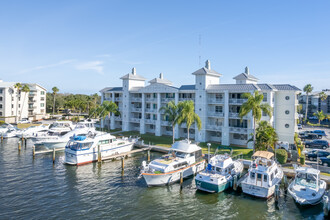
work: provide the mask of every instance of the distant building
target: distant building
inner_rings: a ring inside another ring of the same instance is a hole
[[[8,123],[14,123],[23,118],[28,118],[31,120],[38,120],[44,118],[46,113],[46,89],[37,84],[22,83],[22,86],[27,85],[31,88],[29,93],[22,92],[18,93],[17,89],[13,86],[17,83],[15,82],[4,82],[0,79],[0,120],[4,121]]]
[[[327,99],[322,101],[319,95],[321,92],[321,91],[311,92],[313,93],[309,94],[308,101],[308,111],[307,113],[308,117],[314,116],[313,115],[314,113],[318,111],[323,111],[324,114],[330,114],[330,89],[326,89],[322,91],[327,94]],[[303,94],[299,96],[299,104],[301,104],[303,113],[305,114],[306,108],[306,94]]]
[[[102,126],[108,126],[112,129],[121,129],[124,131],[129,131],[133,130],[138,131],[142,134],[147,133],[151,133],[157,136],[166,135],[172,135],[172,128],[159,110],[163,106],[173,99],[175,103],[186,100],[193,100],[195,103],[195,110],[202,120],[202,128],[199,132],[194,124],[190,129],[190,138],[200,142],[212,141],[220,143],[224,145],[239,145],[246,146],[247,142],[254,130],[252,113],[240,120],[239,113],[241,106],[246,100],[242,97],[243,93],[252,93],[257,90],[264,95],[263,103],[267,103],[274,109],[273,116],[270,118],[263,113],[261,120],[269,121],[277,131],[280,140],[294,143],[294,132],[297,131],[297,106],[298,104],[297,95],[300,90],[294,86],[286,84],[258,84],[258,79],[249,73],[249,69],[235,77],[236,84],[221,84],[220,81],[221,74],[211,69],[210,62],[206,61],[206,66],[192,73],[195,77],[195,85],[183,85],[179,87],[174,87],[171,81],[164,78],[163,74],[153,80],[149,81],[150,85],[145,85],[145,78],[137,74],[134,67],[131,74],[120,77],[123,81],[122,87],[108,87],[101,90],[101,94],[102,102],[106,100],[113,101],[119,106],[120,116],[113,115],[102,123]],[[187,128],[185,124],[175,127],[175,138],[187,137]],[[251,143],[247,146],[252,147]]]

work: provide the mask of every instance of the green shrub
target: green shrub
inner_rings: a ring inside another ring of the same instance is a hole
[[[0,121],[0,125],[1,125],[5,123],[4,121]]]
[[[283,149],[278,149],[274,152],[276,152],[276,157],[277,161],[281,164],[285,164],[287,162],[288,156],[287,151]]]
[[[303,165],[305,164],[305,154],[302,154],[300,158],[300,162],[302,166]]]

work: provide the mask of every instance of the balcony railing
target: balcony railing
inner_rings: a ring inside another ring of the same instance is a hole
[[[123,119],[119,116],[116,116],[114,117],[115,121],[121,121]]]
[[[142,119],[136,118],[130,118],[130,122],[133,122],[140,123],[140,120]]]
[[[161,101],[166,103],[176,99],[172,98],[162,98]]]
[[[191,100],[195,100],[195,98],[179,98],[179,101],[184,101]]]
[[[209,125],[207,125],[206,128],[208,130],[217,131],[221,131],[222,129],[221,125],[216,125],[212,124],[214,125],[211,124]]]
[[[115,97],[115,99],[113,100],[117,101],[121,101],[123,99],[120,97]]]
[[[230,132],[243,133],[247,133],[247,128],[235,127],[230,127]]]
[[[156,120],[150,119],[145,119],[145,124],[155,124]]]
[[[207,114],[209,117],[224,117],[224,113],[222,112],[209,111]]]
[[[142,108],[132,108],[132,110],[130,111],[135,112],[142,112]]]
[[[133,97],[132,96],[131,101],[136,102],[141,102],[142,100],[142,98],[137,97]]]
[[[145,112],[150,113],[158,112],[157,111],[157,109],[146,108],[145,111]]]
[[[229,112],[229,117],[233,117],[238,118],[240,117],[239,114],[240,113]]]
[[[157,99],[155,98],[146,98],[145,100],[148,102],[157,102]]]
[[[35,100],[28,100],[29,103],[35,103],[37,101]]]
[[[170,126],[170,123],[167,121],[161,121],[161,125],[166,126]]]
[[[217,98],[219,99],[215,98],[209,98],[208,101],[209,104],[214,103],[215,104],[219,104],[217,103],[222,104],[224,103],[224,99],[221,99]]]
[[[245,99],[229,99],[229,103],[232,104],[241,104],[245,102],[247,100]]]
[[[107,101],[112,101],[112,98],[110,97],[104,97],[104,100]]]

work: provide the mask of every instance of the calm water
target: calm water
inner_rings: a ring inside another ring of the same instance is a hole
[[[5,140],[0,146],[0,219],[63,219],[67,218],[74,219],[86,218],[91,219],[101,218],[110,219],[223,219],[323,219],[322,205],[306,209],[298,207],[289,196],[282,196],[277,207],[273,199],[267,201],[252,198],[241,193],[231,191],[218,194],[208,194],[196,192],[193,179],[186,180],[181,194],[178,183],[168,187],[161,187],[147,188],[143,179],[138,179],[140,163],[146,159],[146,155],[139,154],[125,160],[125,174],[121,175],[121,161],[103,162],[100,167],[97,163],[76,167],[63,164],[64,157],[63,153],[57,153],[56,162],[53,167],[51,154],[43,155],[36,155],[36,159],[32,160],[32,149],[29,141],[26,149],[22,146],[22,151],[18,154],[17,145],[18,139]],[[158,153],[153,153],[152,158],[159,157]]]

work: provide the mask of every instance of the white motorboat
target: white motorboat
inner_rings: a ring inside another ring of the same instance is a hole
[[[41,124],[43,125],[35,126],[31,126],[25,129],[24,129],[19,132],[17,132],[16,136],[20,138],[24,137],[25,138],[29,138],[33,137],[39,132],[44,131],[48,131],[49,127],[49,125],[47,124]]]
[[[15,127],[13,125],[6,123],[5,123],[1,125],[0,128],[0,134],[2,134],[6,133],[9,129]]]
[[[78,122],[75,128],[71,131],[64,133],[66,134],[55,136],[57,135],[44,136],[39,139],[35,143],[36,146],[41,145],[47,148],[64,148],[70,139],[71,137],[78,136],[83,136],[90,135],[95,132],[94,122],[90,121],[84,121],[82,122]]]
[[[241,183],[243,192],[250,195],[262,198],[268,198],[274,194],[275,190],[275,186],[280,183],[280,182],[283,177],[283,172],[281,168],[274,159],[274,154],[270,152],[264,151],[256,151],[252,157],[253,161],[250,166],[247,174]]]
[[[87,136],[76,136],[70,140],[67,144],[65,148],[65,156],[64,163],[72,165],[79,165],[93,162],[98,160],[98,146],[100,146],[101,155],[101,159],[104,159],[110,156],[123,153],[128,152],[132,150],[135,143],[136,143],[137,139],[125,138],[117,138],[114,136],[104,132],[97,132],[93,135]]]
[[[327,185],[325,181],[320,179],[320,171],[316,169],[308,167],[299,167],[295,169],[296,174],[294,179],[289,186],[288,191],[294,199],[297,204],[304,205],[313,205],[317,204],[321,202],[322,198],[325,193]]]
[[[8,128],[7,132],[2,134],[3,138],[11,138],[16,137],[17,133],[18,133],[21,131],[15,127],[10,127],[12,128]]]
[[[223,155],[217,155],[211,158],[209,163],[206,169],[197,175],[195,179],[197,189],[203,191],[214,193],[222,192],[228,188],[233,186],[234,177],[239,178],[243,171],[244,167],[243,163],[237,160],[235,161],[227,154]]]
[[[62,136],[71,131],[74,129],[74,126],[72,122],[70,121],[55,121],[54,123],[50,125],[48,130],[43,130],[33,133],[32,137],[30,138],[34,141],[40,141],[44,139],[52,138],[56,136]]]
[[[171,148],[169,154],[165,155],[158,159],[154,160],[147,165],[144,160],[142,164],[141,174],[145,180],[148,186],[154,186],[167,185],[175,182],[180,180],[180,175],[186,178],[195,174],[203,170],[205,166],[205,161],[202,157],[202,149],[197,145],[192,143],[188,140],[182,140],[174,143]]]

